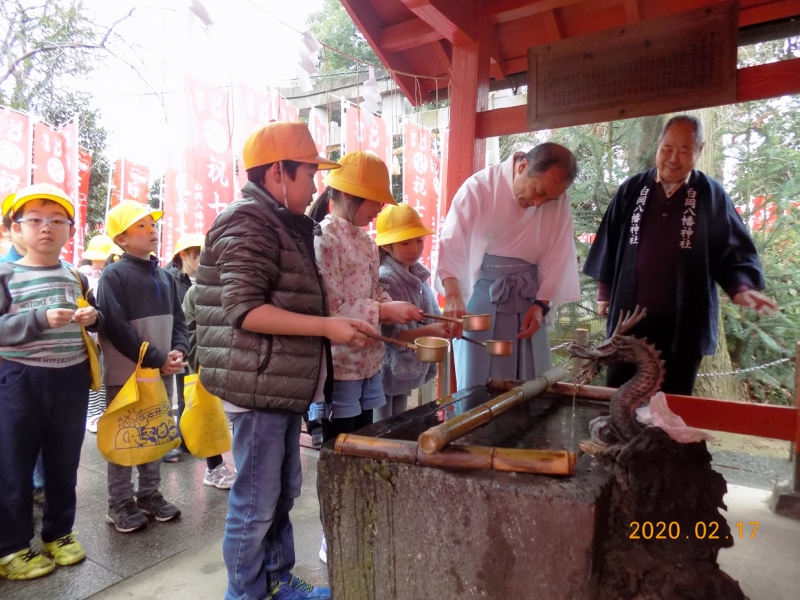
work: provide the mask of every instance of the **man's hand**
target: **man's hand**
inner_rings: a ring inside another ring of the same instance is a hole
[[[518,336],[519,339],[524,339],[531,338],[539,329],[541,327],[544,320],[543,310],[539,305],[535,304],[529,308],[524,317],[521,330]]]
[[[46,312],[46,317],[49,328],[59,328],[68,324],[72,321],[75,314],[75,311],[68,309],[48,309]]]
[[[182,352],[178,350],[173,350],[168,353],[167,358],[160,370],[163,375],[172,375],[180,372],[189,364],[184,361],[184,357]]]
[[[597,301],[597,311],[600,316],[608,316],[610,301]]]
[[[324,328],[322,334],[334,343],[350,345],[359,348],[366,348],[372,345],[373,340],[365,336],[362,332],[377,334],[375,330],[370,324],[365,321],[354,319],[339,317],[325,317]]]
[[[416,306],[408,302],[400,301],[392,301],[380,304],[380,321],[401,324],[405,324],[415,321],[420,321],[422,318],[422,310]]]
[[[459,319],[468,313],[458,285],[458,280],[452,277],[447,277],[442,283],[445,290],[445,303],[443,315],[447,317]],[[461,323],[455,324],[450,325],[451,336],[455,338],[461,338],[463,331],[463,327]]]
[[[97,312],[95,308],[91,306],[77,309],[74,314],[72,320],[76,323],[84,327],[93,325],[97,320]]]
[[[779,309],[778,304],[765,295],[753,289],[736,293],[732,299],[734,304],[754,309],[758,315],[770,316],[774,316]]]

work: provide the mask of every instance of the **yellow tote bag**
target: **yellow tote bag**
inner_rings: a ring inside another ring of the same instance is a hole
[[[83,340],[86,346],[89,359],[91,378],[90,389],[93,391],[99,391],[102,386],[102,372],[99,357],[99,351],[94,339],[90,336],[85,327],[81,326],[81,331]],[[86,297],[87,292],[84,288],[82,280],[78,273],[75,269],[71,269],[78,282],[81,291],[81,295],[77,300],[77,304],[78,308],[83,308],[91,306]]]
[[[210,394],[202,385],[197,374],[185,375],[184,382],[184,389],[185,407],[180,420],[180,427],[183,440],[190,452],[197,457],[206,458],[218,455],[231,450],[232,441],[227,419],[223,409],[221,400],[217,397]]]
[[[175,422],[170,413],[170,404],[159,369],[142,367],[141,364],[149,343],[144,342],[140,349],[139,359],[134,372],[108,407],[98,422],[97,442],[99,450],[108,461],[123,466],[133,466],[159,460],[168,452],[178,446],[180,442]]]

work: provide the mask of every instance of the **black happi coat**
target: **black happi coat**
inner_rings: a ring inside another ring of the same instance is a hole
[[[691,210],[688,201],[683,214],[692,217],[691,226],[683,229],[673,248],[664,250],[679,252],[677,280],[677,322],[671,350],[701,355],[714,355],[717,341],[718,297],[715,282],[729,293],[734,293],[741,283],[758,290],[764,289],[764,279],[756,249],[742,220],[721,183],[694,169],[688,183],[689,199],[696,191],[696,209]],[[609,337],[616,326],[621,310],[633,310],[636,298],[638,249],[635,225],[632,221],[634,212],[641,213],[643,188],[654,189],[656,168],[627,179],[617,191],[603,218],[585,264],[584,273],[601,282],[612,285],[607,330]]]

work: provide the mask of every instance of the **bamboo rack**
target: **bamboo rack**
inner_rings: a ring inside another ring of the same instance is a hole
[[[335,441],[334,454],[424,466],[463,469],[492,470],[503,472],[511,472],[552,475],[574,475],[576,471],[576,457],[574,453],[564,450],[560,451],[502,448],[478,446],[450,446],[440,451],[432,453],[423,452],[418,443],[413,441],[374,438],[350,434],[340,434]]]
[[[440,450],[453,441],[478,427],[487,423],[497,416],[526,400],[530,399],[544,392],[567,375],[566,370],[561,367],[554,367],[535,379],[524,382],[520,385],[493,399],[446,422],[429,429],[421,434],[418,439],[419,447],[427,454],[431,454]]]

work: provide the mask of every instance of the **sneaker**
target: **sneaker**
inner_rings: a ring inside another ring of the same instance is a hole
[[[56,568],[56,563],[49,558],[39,553],[34,551],[30,548],[26,548],[15,553],[0,558],[0,576],[10,580],[30,580],[44,576],[52,572]]]
[[[166,500],[160,492],[157,491],[149,495],[142,497],[137,496],[136,503],[141,512],[147,515],[152,515],[157,521],[164,522],[172,520],[180,516],[181,512],[178,508]]]
[[[137,507],[136,502],[132,499],[128,499],[123,503],[113,507],[110,506],[106,518],[106,522],[110,524],[114,524],[118,532],[125,533],[135,532],[144,528],[148,525],[148,519]]]
[[[206,469],[203,484],[209,486],[215,487],[219,489],[227,490],[231,488],[236,478],[236,474],[230,471],[224,462],[212,470]]]
[[[331,597],[330,589],[313,586],[289,573],[283,576],[267,598],[270,600],[329,600]]]
[[[321,545],[319,552],[319,558],[323,563],[327,564],[327,545],[325,536],[323,534]]]
[[[182,447],[183,446],[179,446],[172,450],[167,453],[162,457],[161,461],[165,463],[174,463],[178,462],[180,458],[186,454],[188,454],[188,450]]]
[[[88,417],[86,423],[86,430],[91,433],[97,433],[98,427],[98,421],[102,415],[95,415],[97,416]]]
[[[76,564],[84,560],[86,556],[85,550],[75,536],[77,532],[72,532],[52,542],[42,542],[42,549],[45,554],[52,556],[56,563],[61,566],[67,566]]]

